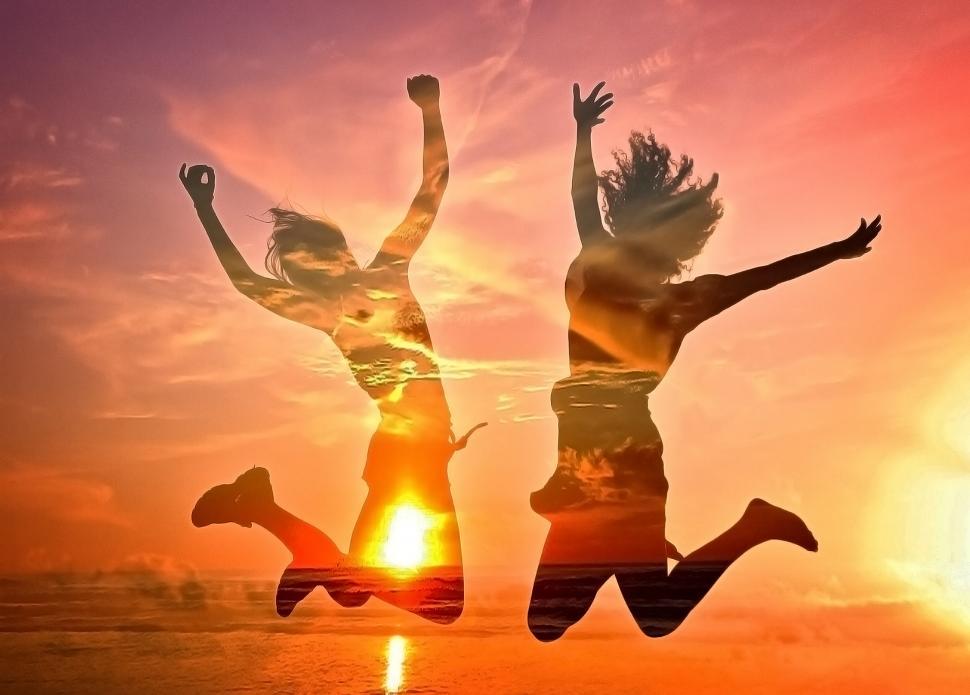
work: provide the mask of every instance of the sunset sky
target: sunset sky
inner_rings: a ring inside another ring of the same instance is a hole
[[[282,204],[336,220],[362,262],[401,219],[420,180],[421,117],[405,93],[405,78],[420,71],[437,75],[451,158],[451,181],[434,229],[412,264],[413,289],[428,314],[457,433],[488,420],[450,467],[467,566],[469,606],[501,580],[528,585],[548,524],[529,508],[529,493],[543,485],[556,465],[556,422],[548,404],[551,384],[568,373],[563,278],[578,247],[569,194],[574,134],[570,86],[606,80],[617,101],[593,136],[597,168],[605,169],[631,129],[651,129],[676,152],[688,152],[704,178],[717,171],[725,216],[689,275],[736,271],[844,237],[879,212],[885,227],[871,253],[749,299],[693,333],[650,405],[666,446],[668,536],[682,550],[697,547],[736,518],[753,496],[799,512],[820,540],[817,556],[775,543],[739,561],[684,628],[702,632],[730,606],[740,611],[715,631],[798,640],[803,630],[837,639],[877,633],[899,643],[963,645],[970,639],[970,234],[966,219],[970,94],[970,17],[963,2],[539,2],[494,0],[467,7],[462,3],[167,3],[138,9],[117,3],[5,2],[0,9],[0,515],[0,573],[109,570],[146,556],[202,572],[228,570],[276,577],[288,559],[281,545],[259,529],[191,527],[189,513],[200,492],[257,464],[270,469],[277,500],[327,531],[345,548],[367,488],[359,476],[376,413],[327,337],[263,311],[232,290],[177,178],[180,163],[209,163],[218,173],[215,208],[252,267],[263,270],[270,207]],[[601,593],[605,607],[620,601],[612,583]]]

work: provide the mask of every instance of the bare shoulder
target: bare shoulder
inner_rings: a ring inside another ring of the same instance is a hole
[[[725,291],[725,276],[713,274],[699,276],[694,279],[666,284],[666,304],[673,313],[682,318],[688,325],[693,325],[699,322],[709,313],[709,309]]]
[[[706,295],[719,290],[723,285],[725,279],[725,275],[715,274],[705,274],[689,280],[668,284],[670,296],[675,299],[680,298],[688,299],[693,298],[700,294]]]

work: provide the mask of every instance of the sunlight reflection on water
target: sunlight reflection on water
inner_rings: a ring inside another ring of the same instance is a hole
[[[407,651],[407,639],[399,635],[394,635],[388,640],[386,652],[386,658],[387,664],[385,682],[385,693],[398,693],[403,685],[404,663]]]

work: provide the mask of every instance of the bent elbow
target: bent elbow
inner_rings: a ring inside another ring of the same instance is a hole
[[[241,294],[249,298],[253,298],[256,291],[256,283],[251,276],[234,275],[230,275],[230,279],[233,287]]]

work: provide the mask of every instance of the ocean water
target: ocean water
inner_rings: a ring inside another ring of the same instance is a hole
[[[615,586],[605,587],[590,615],[564,638],[550,645],[537,642],[527,631],[524,618],[529,587],[511,586],[493,591],[472,604],[454,625],[440,627],[372,601],[358,609],[339,608],[319,589],[289,619],[278,618],[273,609],[274,581],[246,578],[170,578],[150,571],[107,575],[18,577],[0,580],[0,691],[15,693],[470,693],[659,693],[962,692],[970,672],[970,653],[965,642],[951,634],[934,637],[932,631],[906,634],[906,618],[864,617],[859,625],[880,624],[848,631],[831,629],[832,616],[751,615],[750,609],[728,602],[694,617],[674,636],[654,641],[641,635],[616,600]]]

